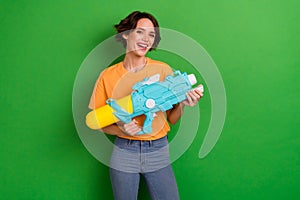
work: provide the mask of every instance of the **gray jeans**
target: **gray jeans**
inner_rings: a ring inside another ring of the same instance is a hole
[[[172,168],[170,164],[168,144],[167,136],[160,139],[151,141],[127,140],[129,139],[116,138],[115,145],[111,160],[110,176],[115,200],[133,200],[137,199],[140,177],[142,175],[146,182],[150,195],[153,200],[159,199],[160,200],[175,200],[179,199],[179,195],[175,178]]]

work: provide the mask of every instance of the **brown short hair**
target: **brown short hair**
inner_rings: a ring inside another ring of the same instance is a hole
[[[149,51],[153,50],[153,49],[157,48],[158,45],[161,39],[160,34],[158,21],[156,20],[154,16],[146,12],[134,11],[125,18],[122,20],[121,20],[119,24],[114,25],[118,33],[115,37],[116,37],[116,40],[121,42],[126,49],[126,41],[122,36],[122,34],[126,34],[136,28],[138,20],[143,19],[141,18],[146,18],[150,20],[153,23],[155,31],[155,37],[154,42],[152,46]]]

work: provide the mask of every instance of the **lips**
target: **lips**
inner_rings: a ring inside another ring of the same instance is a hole
[[[137,43],[137,46],[142,49],[145,50],[148,48],[148,45],[144,43]]]

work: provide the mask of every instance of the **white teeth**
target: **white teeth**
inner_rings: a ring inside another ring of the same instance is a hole
[[[145,48],[147,48],[147,45],[145,44],[138,44],[138,46]]]

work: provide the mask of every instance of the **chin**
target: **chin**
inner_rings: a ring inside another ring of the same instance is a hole
[[[140,57],[142,57],[146,56],[147,52],[148,53],[148,49],[147,51],[138,51],[134,54]]]

